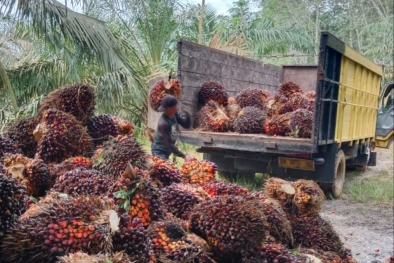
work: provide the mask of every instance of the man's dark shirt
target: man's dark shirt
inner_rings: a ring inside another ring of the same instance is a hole
[[[180,124],[183,128],[189,128],[191,123],[190,117],[182,118],[177,112],[172,119],[168,118],[163,112],[158,122],[158,127],[155,135],[154,140],[151,146],[152,151],[159,151],[167,153],[168,155],[172,153],[180,157],[184,158],[185,156],[175,145],[177,134],[179,133],[179,129],[176,124]]]

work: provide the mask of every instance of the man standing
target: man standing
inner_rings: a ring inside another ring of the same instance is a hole
[[[172,153],[177,156],[184,158],[185,160],[189,158],[183,153],[175,146],[176,138],[179,133],[179,129],[178,124],[185,128],[190,128],[191,123],[190,117],[182,118],[178,113],[178,102],[176,98],[170,95],[166,95],[162,100],[161,105],[158,110],[163,113],[159,119],[157,128],[155,136],[151,146],[152,155],[155,155],[163,159],[169,159],[170,154]]]

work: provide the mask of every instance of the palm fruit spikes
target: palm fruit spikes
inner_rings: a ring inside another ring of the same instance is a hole
[[[289,98],[280,93],[278,94],[277,94],[272,98],[268,100],[265,106],[265,109],[268,115],[269,116],[273,116],[283,114],[291,111],[291,108],[288,102],[289,102]]]
[[[26,194],[26,187],[15,180],[7,177],[0,172],[0,246],[2,238],[5,234],[12,226],[14,222],[21,214],[25,212],[26,208],[27,195]]]
[[[25,118],[22,118],[10,125],[5,132],[4,135],[13,141],[26,157],[33,158],[35,154],[37,147],[37,143],[34,138],[33,133],[35,129],[39,122],[36,117],[29,117]]]
[[[320,249],[326,251],[332,251],[338,253],[342,257],[349,253],[344,247],[338,235],[329,223],[317,215],[318,216],[306,217],[291,217],[290,220],[292,227],[292,231],[294,239],[295,246],[300,246],[308,248]]]
[[[259,200],[252,198],[245,198],[241,196],[230,196],[220,196],[210,200],[206,200],[196,206],[190,216],[191,230],[206,240],[211,248],[215,258],[220,258],[224,263],[226,259],[236,258],[241,257],[242,250],[247,250],[257,246],[265,239],[266,225],[265,217],[262,211]]]
[[[58,177],[69,171],[79,168],[91,169],[92,167],[92,161],[90,158],[79,156],[75,156],[77,157],[73,157],[69,158],[62,162],[57,164],[50,164],[49,163],[48,168],[50,172],[50,187],[52,187],[55,183]]]
[[[36,197],[40,196],[44,196],[49,184],[50,174],[48,169],[45,163],[40,159],[31,159],[24,156],[20,154],[14,155],[7,155],[3,157],[5,175],[10,178],[14,178],[26,187],[26,191],[27,195]]]
[[[161,192],[163,204],[165,205],[166,210],[167,210],[177,217],[181,219],[188,219],[190,213],[195,206],[200,203],[204,200],[208,198],[208,196],[201,187],[179,183],[181,184],[173,184],[167,187],[163,188]]]
[[[18,150],[16,143],[9,139],[0,135],[0,159],[6,154],[16,154],[21,152],[19,148]]]
[[[152,156],[151,158],[153,162],[152,167],[151,165],[150,176],[151,178],[159,180],[165,187],[174,183],[181,183],[182,181],[182,177],[180,172],[176,166],[171,162],[167,160],[162,159],[156,156]]]
[[[313,120],[313,114],[311,111],[304,109],[299,109],[291,113],[290,117],[289,122],[290,127],[294,136],[298,138],[311,138],[312,134]]]
[[[203,185],[203,188],[207,194],[213,197],[227,195],[239,195],[243,196],[248,194],[248,190],[247,189],[237,185],[237,184],[230,183],[223,181],[212,181]]]
[[[158,111],[159,106],[160,108],[161,100],[168,94],[173,96],[177,99],[179,99],[180,95],[181,87],[180,82],[176,79],[171,79],[171,80],[167,82],[163,80],[156,83],[156,84],[152,89],[149,94],[149,104],[153,110]]]
[[[261,109],[254,107],[249,106],[244,108],[240,111],[238,116],[235,120],[233,124],[234,131],[235,131],[239,133],[262,133],[264,130],[264,126],[266,118],[266,114]]]
[[[113,138],[103,144],[101,148],[97,148],[92,158],[93,164],[93,168],[104,173],[108,175],[118,176],[122,174],[125,170],[128,163],[135,167],[146,169],[148,167],[147,160],[148,162],[148,157],[134,136],[130,135],[125,136],[118,136],[115,138]]]
[[[204,82],[198,94],[199,103],[203,106],[211,100],[215,101],[219,104],[225,106],[228,104],[228,95],[224,87],[218,83],[216,82]]]
[[[80,122],[76,120],[74,116],[58,110],[56,109],[49,109],[41,113],[44,114],[43,115],[40,123],[34,132],[34,136],[38,142],[38,147],[36,157],[42,159],[47,163],[57,162],[57,163],[74,156],[87,155],[91,154],[93,151],[93,145],[90,137]]]
[[[258,108],[263,109],[268,100],[272,97],[272,95],[269,91],[260,89],[244,89],[246,90],[242,90],[238,95],[237,93],[236,100],[237,104],[242,108],[249,106]]]
[[[301,93],[303,92],[300,86],[297,84],[291,81],[287,81],[285,82],[280,84],[279,88],[279,92],[278,93],[285,96],[285,97],[290,98],[293,94],[297,93]]]
[[[264,131],[265,131],[267,135],[276,136],[282,136],[289,135],[291,132],[290,120],[291,116],[292,113],[289,112],[284,114],[279,115],[275,115],[269,118],[269,121],[265,123],[265,126]]]
[[[298,216],[311,216],[320,214],[321,206],[325,199],[324,193],[318,185],[317,183],[311,180],[305,180],[301,179],[291,184],[295,189],[295,193],[293,201],[298,210],[297,212]]]
[[[291,251],[281,244],[277,243],[273,243],[271,244],[264,244],[254,249],[245,252],[242,261],[244,263],[258,263],[262,262],[273,263],[300,263],[305,262],[302,257],[294,256]]]
[[[77,262],[106,263],[112,262],[113,263],[127,263],[132,262],[128,255],[122,252],[118,252],[113,254],[105,254],[89,255],[85,253],[80,252],[76,252],[76,253],[67,254],[66,256],[59,257],[57,262],[55,263],[73,263]]]
[[[144,227],[141,218],[136,218],[132,219],[128,214],[125,213],[120,215],[119,228],[114,234],[112,239],[113,247],[113,251],[123,251],[128,255],[129,261],[127,262],[154,263],[155,261],[154,255],[151,248],[152,244],[147,231]]]
[[[57,109],[64,112],[68,113],[72,115],[79,121],[84,123],[92,116],[95,106],[95,98],[94,89],[90,84],[77,83],[70,86],[61,87],[49,93],[43,100],[40,105],[38,112],[38,116],[43,116],[47,110],[51,109]]]
[[[67,253],[74,253],[79,251],[91,254],[104,253],[110,253],[112,246],[111,233],[117,230],[119,221],[118,217],[111,204],[98,198],[83,197],[73,198],[69,197],[66,199],[62,198],[49,200],[45,202],[39,202],[28,209],[26,216],[22,216],[20,219],[4,238],[2,250],[3,258],[6,262],[24,262],[29,263],[52,262],[59,256],[63,256]]]
[[[184,162],[181,168],[181,173],[183,180],[185,183],[196,184],[201,186],[210,181],[214,179],[217,168],[216,166],[217,165],[212,162],[205,160],[199,161],[195,158],[193,158],[189,160]]]
[[[241,108],[236,102],[236,101],[235,97],[231,97],[233,98],[229,98],[228,103],[228,105],[226,106],[227,114],[228,118],[229,116],[229,120],[230,130],[233,130],[233,124],[235,120],[238,116],[239,112],[240,112]]]
[[[107,192],[109,187],[113,185],[115,179],[109,177],[98,171],[89,169],[84,169],[76,168],[78,169],[71,170],[59,176],[51,190],[56,192],[65,193],[71,196],[85,195],[92,196],[102,196]]]
[[[197,113],[195,121],[195,126],[200,130],[204,131],[223,132],[228,131],[230,127],[230,119],[227,115],[226,108],[215,101],[210,100],[203,106],[201,110]]]

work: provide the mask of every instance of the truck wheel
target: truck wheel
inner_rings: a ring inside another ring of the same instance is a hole
[[[344,186],[345,180],[346,164],[346,160],[344,152],[340,150],[336,153],[335,164],[334,179],[332,183],[322,183],[321,185],[323,189],[333,195],[333,197],[338,198],[341,194]]]

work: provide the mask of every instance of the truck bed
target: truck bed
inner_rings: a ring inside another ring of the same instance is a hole
[[[191,131],[185,130],[182,131],[179,139],[183,142],[202,147],[212,147],[242,151],[259,152],[282,153],[313,153],[313,144],[311,139],[297,138],[281,136],[277,136],[275,137],[262,134],[241,134],[234,132],[209,132],[193,130]]]

